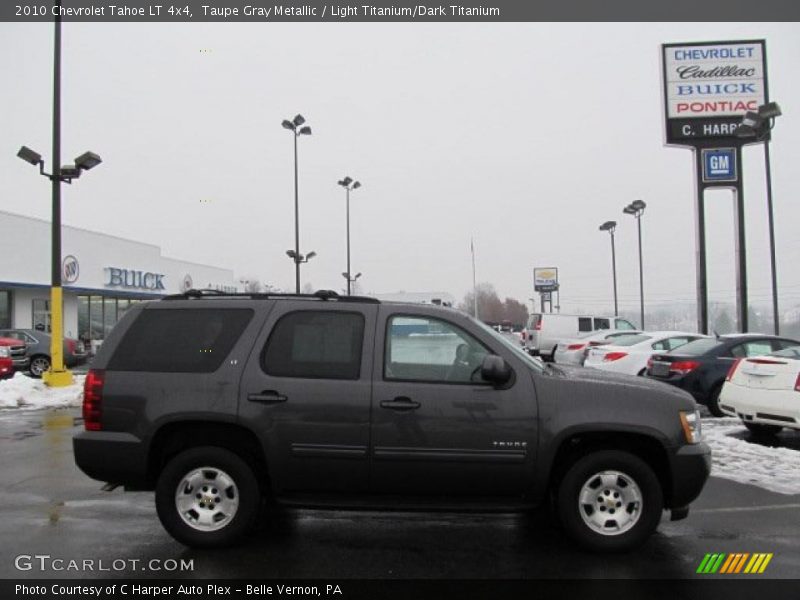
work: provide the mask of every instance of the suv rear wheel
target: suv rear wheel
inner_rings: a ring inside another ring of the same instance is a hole
[[[161,473],[156,486],[156,507],[159,518],[165,528],[176,540],[193,547],[221,547],[237,543],[247,532],[251,531],[258,515],[261,500],[258,483],[252,468],[238,455],[224,448],[209,446],[193,448],[182,452],[171,459]]]
[[[566,531],[577,543],[588,549],[598,551],[627,551],[639,545],[657,528],[663,509],[663,498],[660,484],[651,467],[635,456],[623,451],[604,450],[595,452],[579,459],[570,467],[558,487],[557,496],[558,513]]]

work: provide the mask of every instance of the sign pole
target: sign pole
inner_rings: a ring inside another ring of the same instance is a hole
[[[702,176],[703,168],[700,148],[695,148],[694,152],[696,167],[696,216],[695,220],[696,248],[696,283],[698,332],[707,335],[709,326],[708,319],[707,270],[706,263],[705,209],[705,189]]]
[[[737,276],[736,280],[737,298],[737,323],[740,333],[748,333],[748,304],[747,283],[746,250],[745,218],[743,184],[741,171],[738,167],[741,163],[741,146],[736,146],[736,163],[739,176],[734,190],[735,212],[734,219],[737,232],[735,251],[737,263]]]

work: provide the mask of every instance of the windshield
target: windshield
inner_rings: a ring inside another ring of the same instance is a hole
[[[527,353],[520,344],[516,344],[506,337],[482,322],[470,316],[469,318],[486,332],[505,346],[515,352],[517,357],[524,360],[537,371],[542,372],[545,370],[545,365],[541,360]]]
[[[697,356],[702,355],[718,347],[723,344],[719,340],[711,338],[702,338],[693,341],[674,349],[674,354],[693,356]]]

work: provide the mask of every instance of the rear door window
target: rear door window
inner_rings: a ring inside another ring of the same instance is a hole
[[[128,330],[109,362],[108,370],[127,371],[205,373],[215,372],[230,352],[253,316],[253,309],[204,309],[151,309],[143,310]]]
[[[338,311],[297,311],[285,315],[277,322],[272,331],[262,354],[262,368],[269,376],[316,379],[357,380],[360,375],[365,320],[363,314]]]

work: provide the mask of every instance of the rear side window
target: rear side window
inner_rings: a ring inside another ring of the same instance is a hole
[[[603,330],[610,329],[610,319],[606,318],[594,318],[594,330]]]
[[[589,317],[578,317],[578,332],[586,332],[593,331],[592,326],[592,319]]]
[[[718,348],[723,343],[718,340],[713,338],[701,338],[690,342],[676,349],[675,354],[691,356],[699,356]]]
[[[108,370],[129,371],[205,373],[216,371],[229,353],[253,316],[252,309],[148,309],[142,311],[123,338],[108,365]]]
[[[615,321],[616,329],[623,330],[633,330],[636,328],[628,320],[616,318]]]
[[[262,355],[262,368],[269,375],[283,377],[322,379],[357,380],[360,374],[364,327],[364,318],[362,314],[334,311],[299,311],[283,316],[273,328]]]

